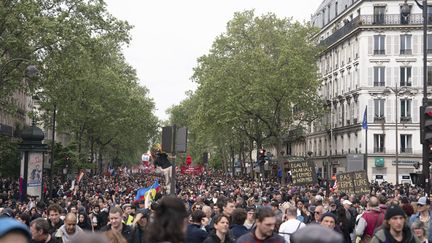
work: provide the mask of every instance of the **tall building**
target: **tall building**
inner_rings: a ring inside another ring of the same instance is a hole
[[[396,182],[396,171],[398,166],[399,182],[404,182],[414,170],[413,163],[422,161],[422,147],[420,143],[419,108],[422,102],[423,75],[422,50],[423,25],[422,10],[412,1],[407,2],[410,8],[410,15],[404,16],[401,11],[404,1],[386,0],[324,0],[312,17],[312,24],[320,29],[316,37],[317,41],[325,47],[318,60],[319,76],[321,82],[320,93],[327,103],[328,111],[322,119],[313,123],[306,135],[305,143],[306,151],[310,151],[320,173],[326,177],[355,168],[364,168],[363,158],[367,148],[367,170],[369,180]],[[428,37],[428,53],[432,51],[432,33]],[[362,129],[362,123],[365,116],[367,120],[368,130]],[[428,68],[428,73],[432,73],[432,68]],[[428,78],[428,83],[432,84],[432,79]]]

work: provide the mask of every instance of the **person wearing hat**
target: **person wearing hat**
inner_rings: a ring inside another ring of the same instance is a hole
[[[326,212],[328,213],[324,213],[321,217],[321,225],[330,229],[335,230],[337,220],[336,215],[330,212]]]
[[[354,239],[355,237],[354,230],[356,218],[357,215],[355,210],[352,207],[352,202],[348,200],[344,200],[342,203],[343,208],[345,209],[346,221],[348,224],[344,227],[346,227],[350,235],[351,239]]]
[[[131,204],[125,204],[122,206],[123,214],[123,221],[124,221],[126,225],[132,225],[134,218],[132,214],[133,214],[134,209],[133,209]]]
[[[385,216],[385,220],[383,224],[383,227],[376,232],[370,243],[380,243],[385,242],[391,243],[395,242],[412,243],[419,243],[419,241],[412,233],[410,229],[406,223],[407,222],[405,212],[397,205],[392,205],[388,207]]]
[[[29,230],[27,226],[10,217],[4,217],[0,218],[0,243],[7,243],[11,242],[16,243],[29,243],[31,238],[31,235]]]
[[[428,198],[426,197],[420,197],[417,202],[417,213],[416,213],[410,216],[409,223],[410,227],[415,221],[420,221],[424,223],[427,226],[428,230],[428,241],[432,243],[432,219],[431,221],[432,216],[431,212],[429,210],[430,206],[430,202]]]

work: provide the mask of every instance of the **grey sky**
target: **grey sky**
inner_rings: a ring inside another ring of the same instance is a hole
[[[207,54],[216,36],[224,32],[227,22],[233,18],[234,12],[255,9],[255,14],[259,15],[270,12],[274,13],[279,17],[292,17],[296,20],[303,21],[309,21],[311,16],[319,6],[322,0],[211,0],[106,0],[109,12],[119,19],[126,20],[135,27],[132,31],[132,40],[129,46],[124,49],[124,53],[127,60],[137,71],[141,83],[150,90],[150,95],[156,103],[156,115],[161,119],[165,120],[169,117],[165,112],[167,108],[177,104],[186,97],[185,92],[189,90],[194,90],[196,86],[190,79],[198,57]]]

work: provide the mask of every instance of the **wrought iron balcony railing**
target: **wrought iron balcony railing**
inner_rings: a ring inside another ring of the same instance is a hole
[[[423,23],[422,14],[410,14],[407,18],[403,17],[399,14],[386,14],[384,15],[361,15],[346,23],[340,28],[335,31],[328,37],[320,41],[320,44],[325,45],[331,45],[345,36],[360,26],[373,26],[386,25],[384,26],[393,25],[419,25]],[[428,17],[428,23],[431,24],[432,22],[432,17]]]

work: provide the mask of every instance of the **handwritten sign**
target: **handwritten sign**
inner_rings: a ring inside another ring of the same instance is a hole
[[[366,171],[356,171],[358,172],[353,172],[354,176],[354,185],[356,194],[368,194],[370,193],[370,189],[369,182],[368,180]]]
[[[347,194],[355,194],[354,184],[353,179],[353,173],[351,172],[347,173],[339,174],[337,176],[337,187],[338,191],[344,192]]]
[[[338,191],[343,192],[347,194],[352,194],[361,195],[370,193],[370,189],[366,171],[356,171],[358,172],[354,172],[342,173],[337,175],[337,183]]]
[[[316,176],[314,163],[310,161],[305,161],[303,162],[290,162],[289,164],[291,169],[292,181],[293,185],[303,185],[316,183]]]

